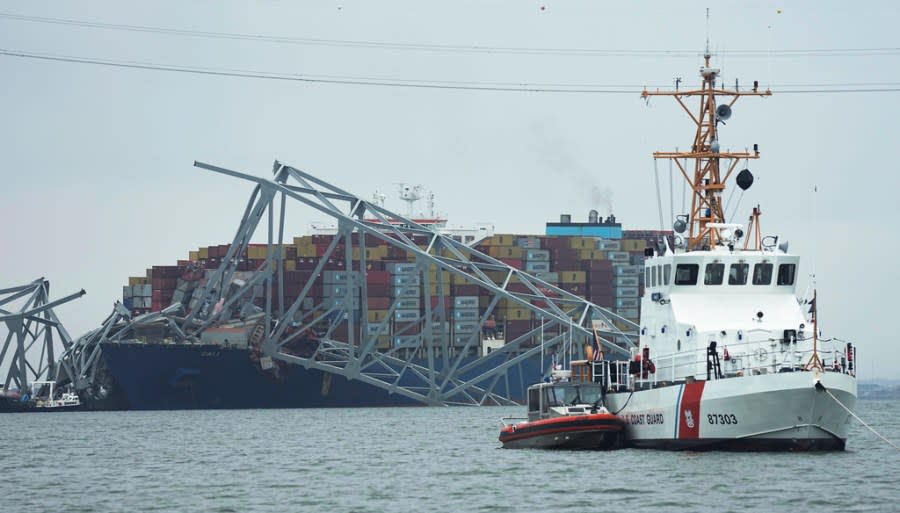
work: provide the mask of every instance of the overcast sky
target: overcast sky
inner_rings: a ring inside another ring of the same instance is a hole
[[[647,104],[638,97],[642,86],[668,88],[677,76],[695,86],[707,31],[705,7],[712,4],[708,35],[727,84],[772,86],[774,97],[741,99],[719,137],[723,147],[740,150],[758,143],[763,157],[749,166],[758,180],[742,199],[736,220],[744,222],[752,205],[762,205],[764,234],[779,235],[802,259],[803,288],[816,269],[823,335],[850,339],[858,343],[862,378],[896,378],[900,349],[888,324],[899,306],[891,288],[900,282],[898,267],[884,260],[900,250],[896,235],[898,174],[894,158],[900,92],[796,92],[826,89],[900,89],[900,5],[895,2],[724,2],[454,1],[202,2],[0,2],[0,50],[34,57],[0,55],[0,174],[2,181],[0,208],[0,289],[47,276],[57,297],[85,288],[87,296],[56,310],[74,337],[101,323],[130,275],[141,275],[148,266],[171,264],[197,247],[230,242],[250,192],[249,184],[191,167],[194,159],[267,177],[276,158],[368,198],[376,189],[388,193],[388,208],[403,210],[393,192],[398,182],[420,183],[435,192],[438,210],[448,213],[452,224],[493,223],[498,233],[538,234],[562,212],[584,221],[590,208],[614,212],[627,229],[659,228],[652,151],[687,147],[692,140],[691,122],[673,100],[657,97]],[[38,55],[254,74],[437,85],[427,88],[277,80],[118,67],[33,58]],[[320,216],[296,207],[290,214],[291,235],[303,235]],[[472,87],[516,88],[528,83],[531,89],[602,89],[610,92],[476,90]],[[664,194],[668,198],[668,165],[660,163]],[[681,183],[675,182],[676,210],[680,210]]]

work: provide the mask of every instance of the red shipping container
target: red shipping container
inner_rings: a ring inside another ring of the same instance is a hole
[[[551,271],[556,272],[577,271],[581,269],[580,261],[572,259],[571,260],[565,259],[559,259],[551,262]]]
[[[476,296],[480,293],[480,288],[478,285],[470,284],[459,284],[457,285],[451,285],[451,292],[453,296]]]
[[[367,305],[370,310],[385,310],[389,309],[390,305],[390,298],[386,297],[374,297],[370,295],[367,299]]]
[[[366,271],[366,282],[370,284],[389,284],[391,279],[391,274],[386,271]]]
[[[505,258],[507,259],[499,259],[501,262],[507,265],[516,269],[520,270],[523,268],[522,261],[519,259],[511,259]]]
[[[420,333],[421,329],[421,322],[416,322],[410,323],[394,322],[393,331],[394,335],[412,335]]]
[[[388,297],[391,289],[391,285],[387,284],[367,284],[367,293],[369,297]]]
[[[569,249],[569,237],[547,237],[542,240],[542,247],[548,249],[554,250],[561,249]],[[550,254],[553,254],[552,250]]]
[[[581,269],[587,271],[607,271],[611,272],[613,267],[613,261],[609,260],[603,260],[593,259],[591,260],[587,260],[581,261]]]
[[[523,283],[510,283],[506,289],[511,292],[522,293],[532,293],[531,289],[527,288],[529,287]]]

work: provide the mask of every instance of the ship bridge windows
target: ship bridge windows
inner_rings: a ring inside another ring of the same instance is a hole
[[[675,272],[675,278],[674,285],[696,285],[699,272],[699,264],[677,264]]]
[[[705,270],[704,285],[720,285],[723,283],[724,271],[724,264],[720,263],[711,263],[706,265]]]
[[[749,272],[749,264],[744,263],[730,264],[728,284],[731,285],[746,285]]]
[[[759,263],[754,266],[753,279],[753,285],[771,285],[773,266],[771,263]]]
[[[669,285],[671,280],[671,264],[665,264],[663,267],[663,271],[664,283],[665,285]]]
[[[777,285],[782,286],[790,286],[794,284],[796,267],[796,264],[780,264],[779,266],[777,278]]]

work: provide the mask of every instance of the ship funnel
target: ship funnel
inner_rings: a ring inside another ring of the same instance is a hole
[[[589,211],[588,219],[589,223],[593,224],[597,224],[598,222],[599,211],[593,209]]]
[[[561,214],[560,217],[560,223],[565,224],[570,224],[571,222],[571,215],[569,214]]]
[[[718,120],[723,121],[728,120],[732,114],[732,110],[730,106],[726,104],[722,104],[717,107],[716,111],[716,115]]]

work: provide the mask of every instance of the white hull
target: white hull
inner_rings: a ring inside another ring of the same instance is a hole
[[[629,392],[609,393],[606,398],[607,407],[626,421],[626,444],[638,447],[670,449],[791,450],[842,450],[845,446],[851,415],[825,391],[815,388],[817,380],[838,400],[851,410],[855,407],[857,390],[855,377],[843,373],[789,372],[697,382]]]

